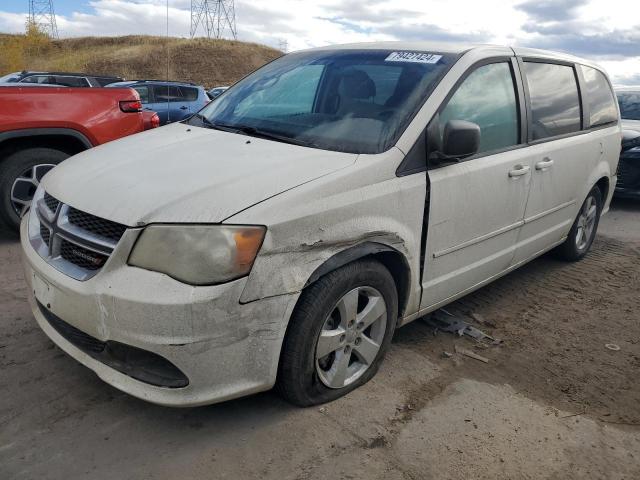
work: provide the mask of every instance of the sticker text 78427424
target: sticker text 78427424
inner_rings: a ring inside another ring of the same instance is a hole
[[[393,52],[384,60],[391,62],[406,62],[419,63],[434,64],[438,62],[442,57],[442,55],[437,55],[429,53],[419,52]]]

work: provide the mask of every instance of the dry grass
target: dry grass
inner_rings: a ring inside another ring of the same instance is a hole
[[[91,37],[73,38],[53,41],[36,34],[22,35],[0,35],[0,75],[13,71],[24,70],[74,71],[116,75],[131,79],[164,79],[167,75],[167,56],[169,60],[169,76],[172,80],[189,81],[209,87],[231,84],[266,63],[282,55],[280,51],[261,45],[236,41],[222,40],[166,38],[149,36]]]

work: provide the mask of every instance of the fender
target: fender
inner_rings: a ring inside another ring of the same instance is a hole
[[[365,242],[346,249],[337,253],[328,259],[313,272],[305,284],[303,289],[315,282],[323,276],[347,264],[364,257],[383,252],[389,252],[397,254],[403,259],[404,266],[409,272],[409,266],[403,254],[390,246],[375,242]]]
[[[5,141],[16,138],[32,137],[37,136],[63,136],[72,137],[78,140],[88,149],[94,146],[85,135],[75,130],[66,128],[31,128],[29,129],[12,130],[10,131],[0,132],[0,144]]]

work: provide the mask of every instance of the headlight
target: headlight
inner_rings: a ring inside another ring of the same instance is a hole
[[[130,265],[164,273],[182,282],[194,285],[209,285],[223,283],[247,275],[250,271],[267,229],[261,226],[190,225],[152,225],[144,229],[136,243],[128,261]]]

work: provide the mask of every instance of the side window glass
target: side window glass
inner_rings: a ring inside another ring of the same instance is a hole
[[[180,102],[184,101],[181,94],[180,89],[176,86],[163,86],[159,85],[154,87],[155,96],[156,102]]]
[[[145,86],[138,86],[134,87],[134,89],[139,95],[142,103],[144,104],[148,104],[149,102],[149,87]]]
[[[478,153],[502,149],[519,144],[519,118],[516,92],[510,65],[505,62],[486,65],[478,68],[469,75],[458,88],[440,114],[440,137],[442,137],[446,123],[451,120],[463,120],[475,123],[479,126],[481,131],[480,144]]]
[[[196,101],[198,97],[198,90],[194,88],[186,87],[180,87],[184,101],[190,101],[188,102]]]
[[[583,97],[586,103],[589,107],[589,126],[593,127],[609,123],[616,122],[618,118],[618,113],[616,108],[614,96],[609,83],[602,72],[590,67],[581,66],[582,71],[585,82],[585,90]]]
[[[533,62],[524,62],[524,69],[531,100],[532,118],[532,132],[533,140],[537,140],[581,131],[581,109],[577,83],[573,67],[564,65]]]

